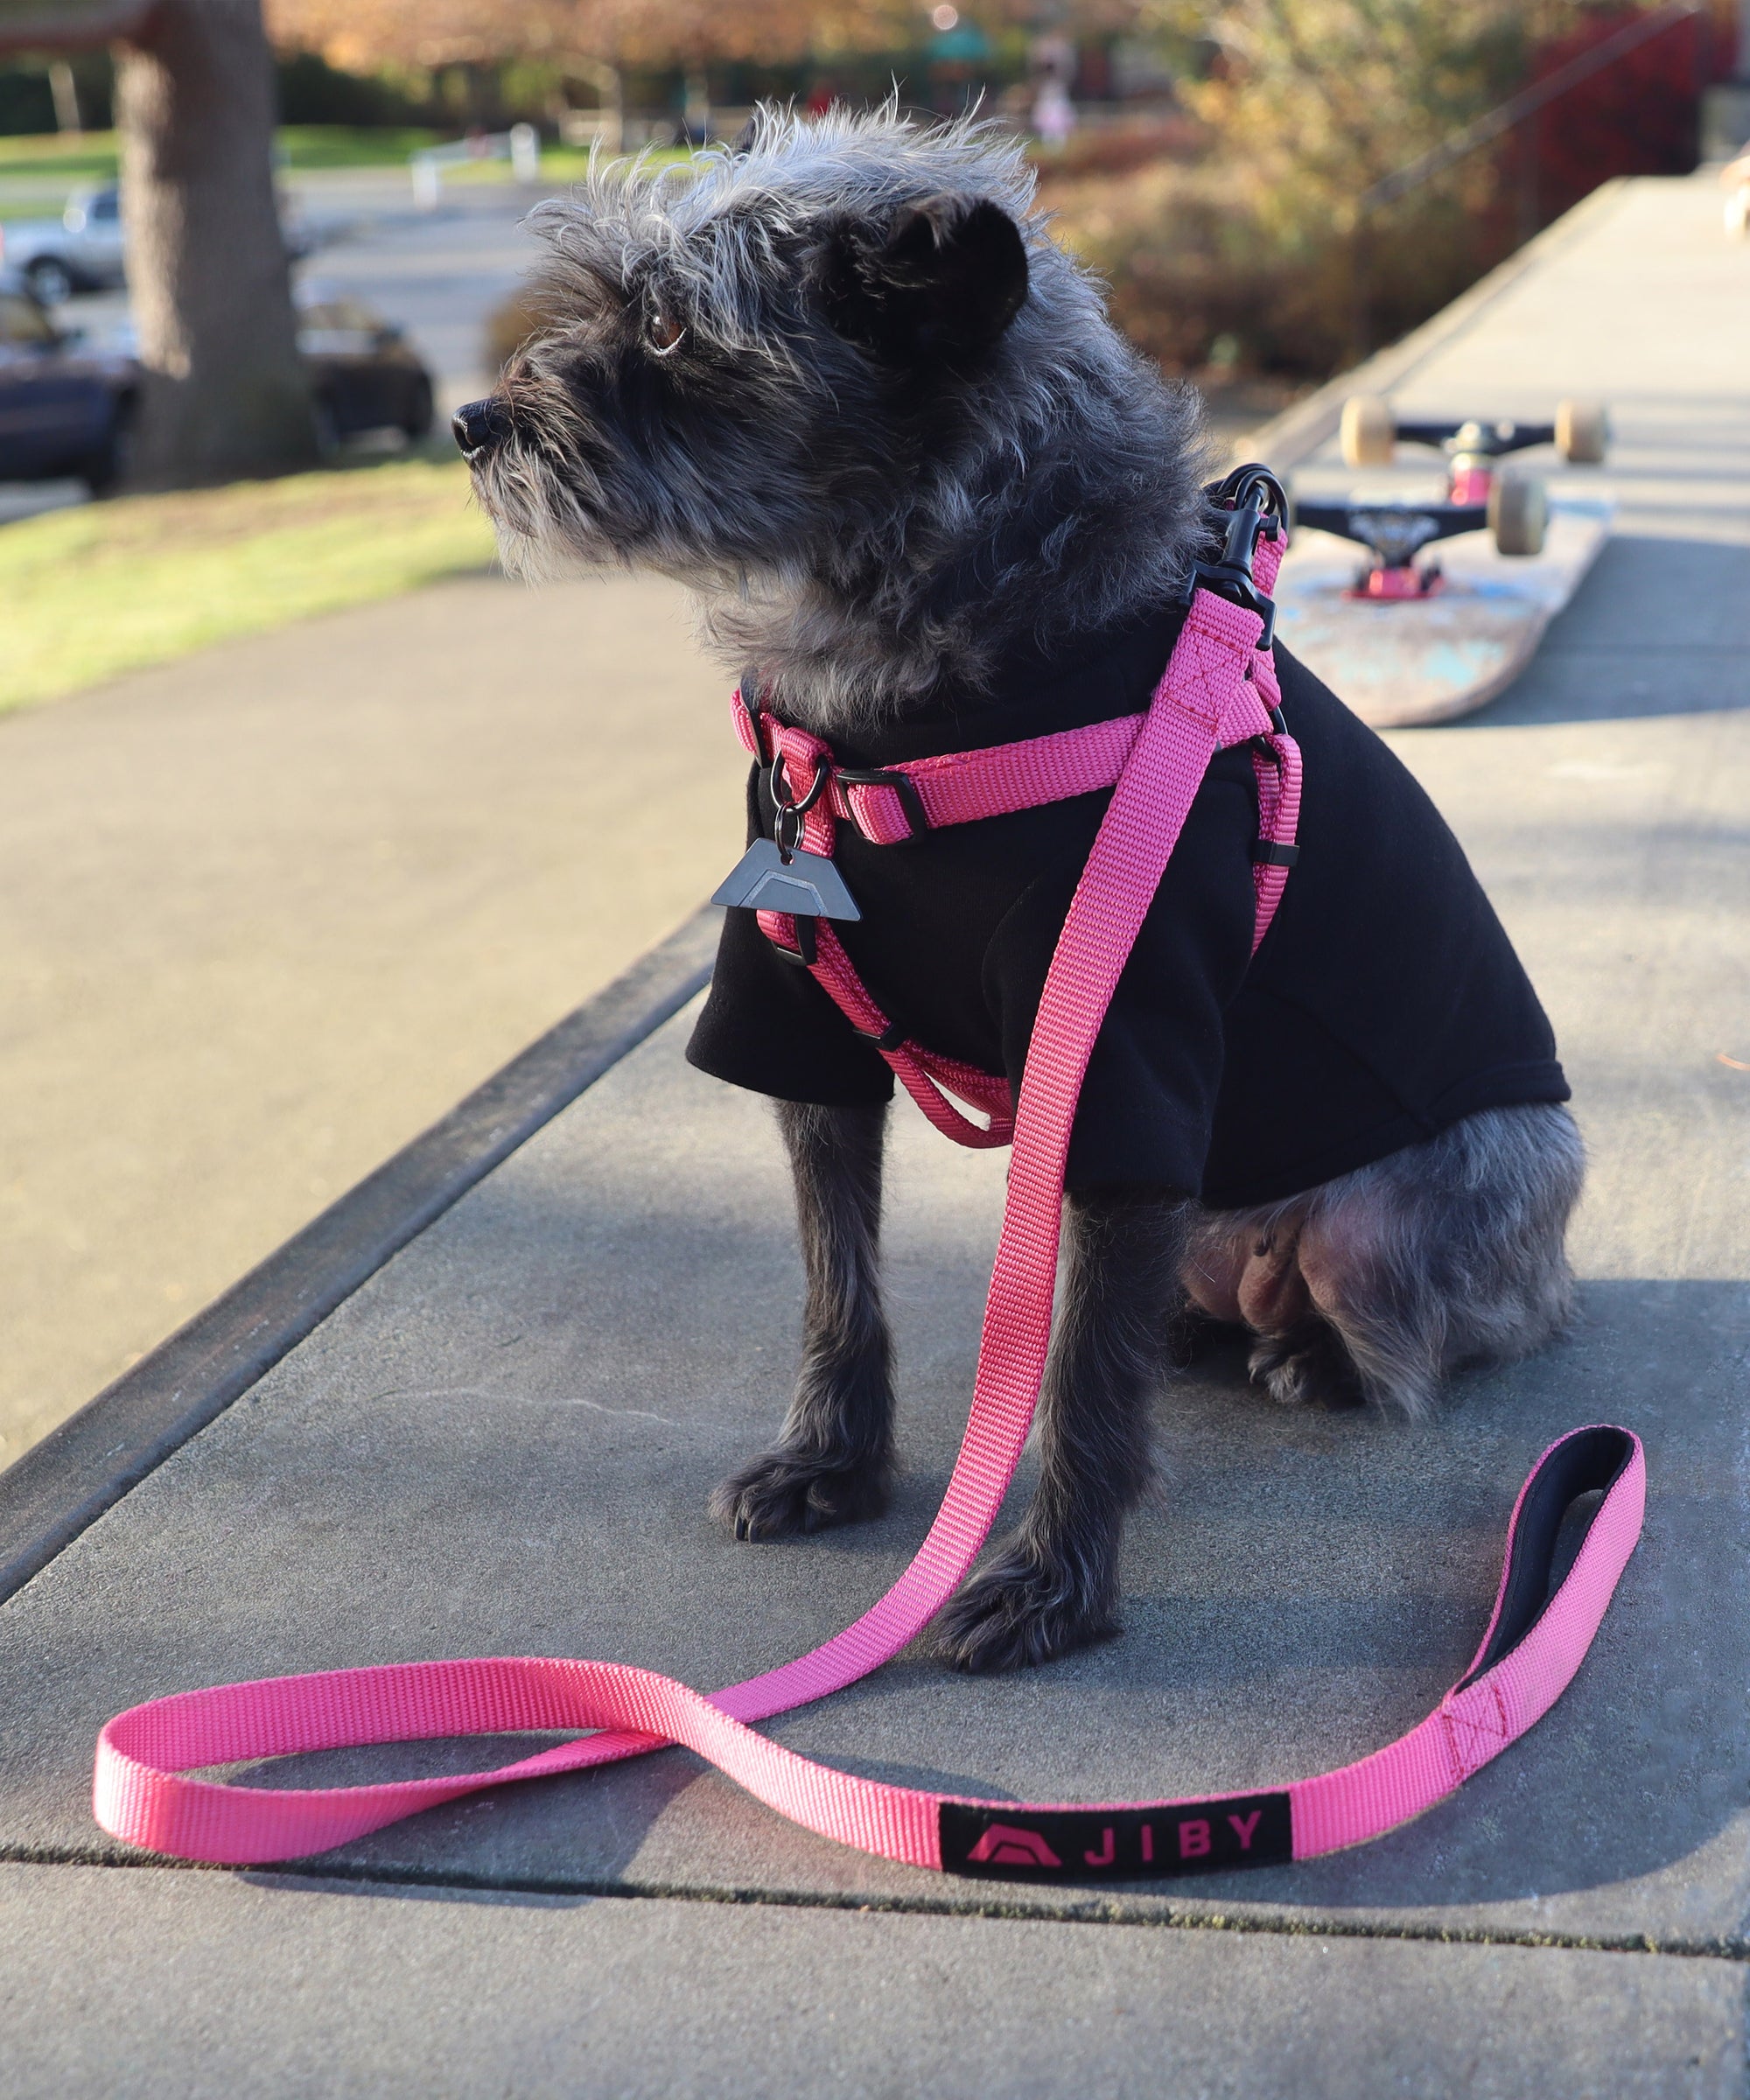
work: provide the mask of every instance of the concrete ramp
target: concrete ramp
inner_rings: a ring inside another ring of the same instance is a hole
[[[766,1725],[783,1742],[860,1773],[1018,1799],[1132,1797],[1268,1785],[1358,1757],[1418,1720],[1463,1668],[1490,1609],[1506,1515],[1531,1460],[1564,1428],[1619,1419],[1648,1446],[1647,1532],[1591,1657],[1556,1711],[1449,1802],[1371,1846],[1302,1866],[1116,1891],[978,1885],[888,1866],[795,1830],[679,1751],[453,1803],[285,1872],[201,1873],[125,1856],[89,1818],[90,1746],[107,1716],[148,1696],[234,1678],[429,1656],[528,1652],[624,1659],[710,1687],[781,1662],[836,1632],[897,1575],[930,1522],[963,1421],[1004,1172],[898,1111],[888,1226],[905,1477],[881,1522],[791,1544],[738,1546],[706,1522],[710,1485],[772,1432],[792,1378],[801,1284],[784,1177],[765,1105],[694,1074],[681,1059],[706,922],[378,1182],[0,1481],[0,1551],[23,1579],[0,1610],[0,1989],[7,2092],[1035,2093],[1739,2095],[1744,2087],[1750,1772],[1750,396],[1742,363],[1750,285],[1705,183],[1642,181],[1617,189],[1396,377],[1407,408],[1531,414],[1581,392],[1612,401],[1620,532],[1524,680],[1473,724],[1393,738],[1463,838],[1550,1008],[1593,1162],[1575,1244],[1583,1309],[1572,1336],[1526,1366],[1461,1380],[1432,1427],[1283,1411],[1246,1384],[1237,1359],[1203,1363],[1159,1400],[1160,1487],[1130,1532],[1121,1640],[1024,1676],[970,1682],[910,1653],[833,1700]],[[479,1741],[286,1760],[259,1783],[336,1783],[485,1763]]]

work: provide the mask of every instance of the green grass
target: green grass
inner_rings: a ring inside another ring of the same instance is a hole
[[[447,134],[428,129],[324,126],[285,127],[276,132],[276,144],[283,165],[293,171],[403,165],[414,150],[439,143]]]
[[[492,532],[471,502],[465,466],[416,458],[204,490],[132,497],[48,514],[0,528],[0,712],[56,697],[131,668],[164,662],[222,639],[270,629],[301,618],[398,593],[446,575],[486,566],[493,556]]]
[[[285,126],[276,134],[281,164],[293,171],[404,165],[412,152],[458,135],[418,128],[324,126]],[[0,180],[9,177],[66,177],[70,184],[113,178],[118,168],[118,144],[114,132],[89,132],[73,137],[51,135],[0,136]],[[588,151],[549,144],[542,149],[542,173],[570,180],[587,170]],[[444,168],[446,181],[464,173],[508,178],[508,163],[482,161],[458,164]],[[659,150],[651,158],[664,160],[687,158],[686,148]]]
[[[0,222],[55,218],[67,192],[84,185],[114,179],[117,172],[117,150],[114,133],[88,133],[74,140],[50,135],[0,137]],[[328,126],[283,127],[276,135],[282,170],[290,173],[388,167],[406,169],[411,153],[450,136],[429,130]],[[542,180],[561,185],[580,179],[588,170],[588,151],[550,145],[542,150]],[[446,164],[443,172],[444,184],[508,183],[512,177],[508,162],[484,160]],[[689,158],[686,148],[656,150],[648,158],[661,164]],[[33,193],[22,196],[5,194],[10,178],[27,179]],[[51,195],[45,187],[51,181],[65,186]]]
[[[283,126],[276,135],[279,164],[294,171],[404,164],[414,150],[439,142],[445,135],[428,129],[327,126]],[[116,134],[91,132],[74,138],[52,135],[0,136],[0,176],[66,177],[70,184],[113,178],[117,172],[119,150]]]
[[[114,133],[93,133],[70,136],[53,135],[0,136],[0,175],[65,175],[70,182],[102,179],[114,176],[118,166]]]

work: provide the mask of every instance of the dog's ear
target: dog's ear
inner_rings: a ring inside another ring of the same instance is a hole
[[[1009,214],[987,200],[943,194],[904,208],[882,236],[864,228],[841,230],[828,242],[819,285],[825,314],[836,331],[888,364],[902,367],[969,361],[990,348],[1021,311],[1028,288],[1028,262],[1021,233]]]

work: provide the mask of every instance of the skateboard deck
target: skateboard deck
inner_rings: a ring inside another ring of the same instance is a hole
[[[1474,533],[1440,543],[1444,587],[1426,598],[1382,601],[1345,598],[1364,553],[1351,542],[1319,530],[1295,528],[1275,589],[1278,633],[1286,646],[1370,726],[1382,728],[1438,723],[1474,711],[1502,691],[1530,662],[1551,618],[1566,604],[1608,537],[1614,507],[1608,500],[1552,497],[1544,551],[1534,557],[1499,556],[1487,534]]]

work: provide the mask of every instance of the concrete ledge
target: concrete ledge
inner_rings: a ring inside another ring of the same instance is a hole
[[[720,914],[705,906],[610,985],[568,1016],[0,1474],[0,1600],[10,1595],[146,1474],[217,1417],[413,1238],[690,999],[708,980]]]

